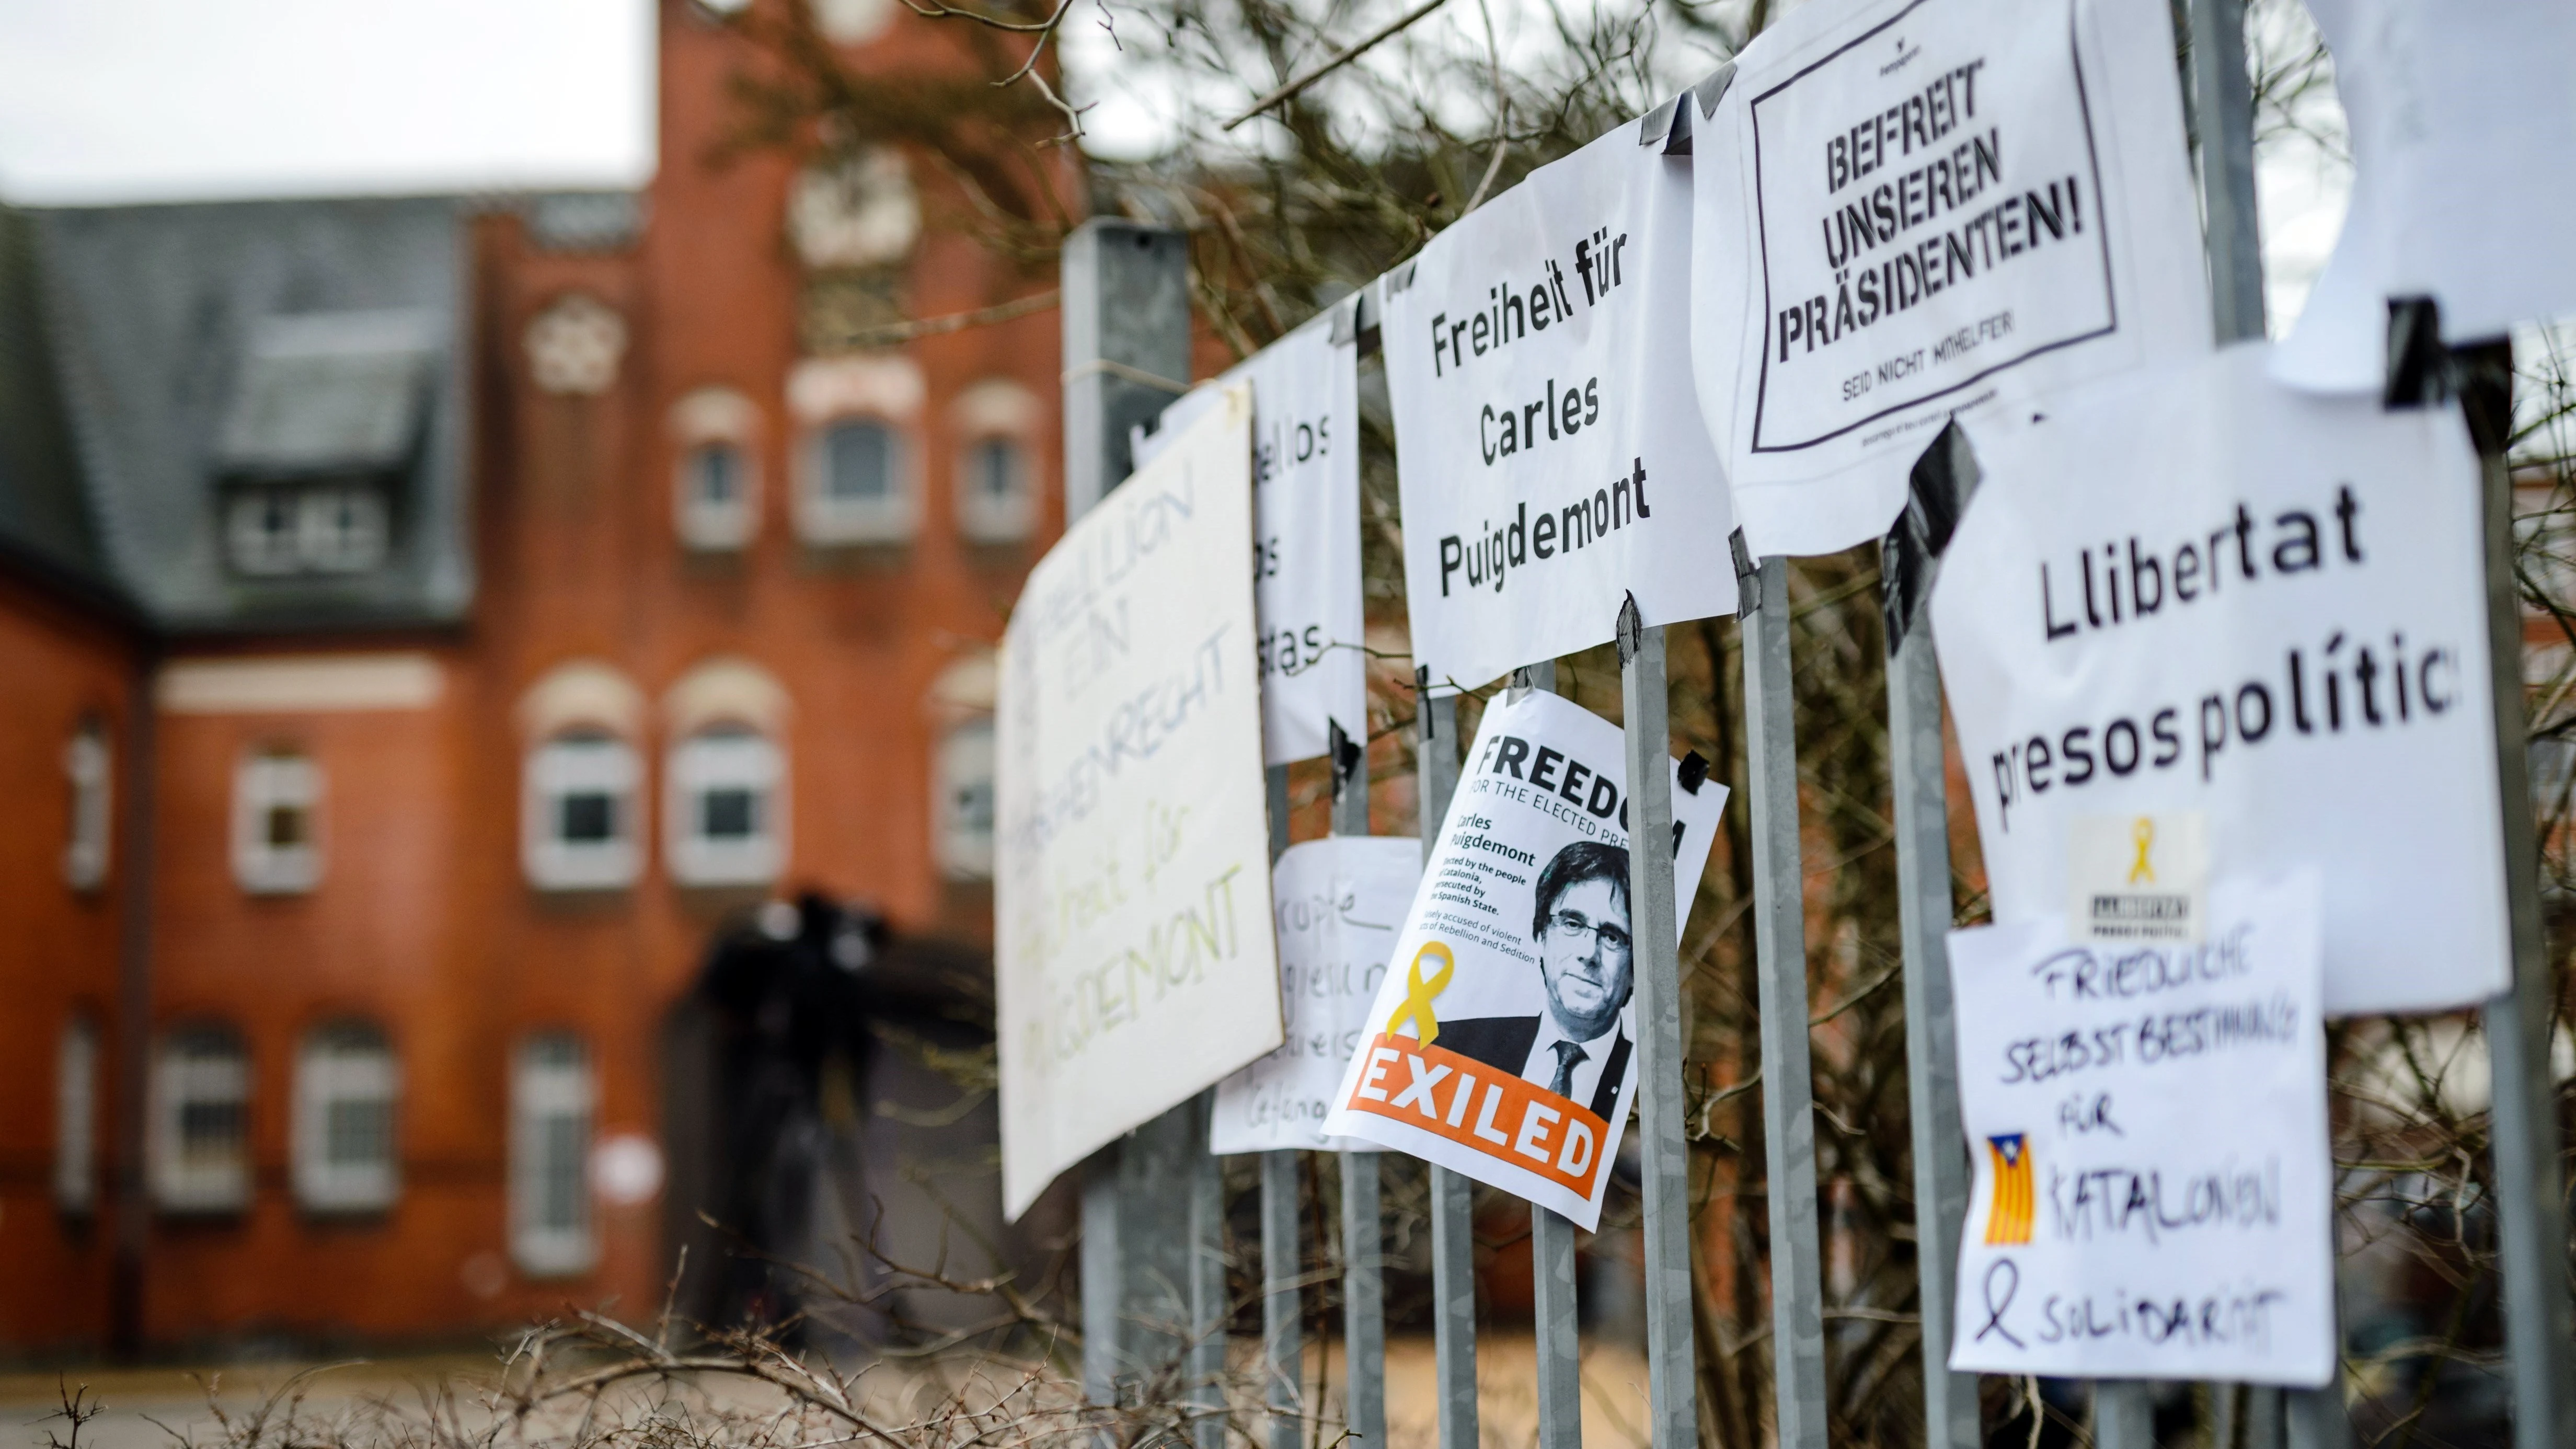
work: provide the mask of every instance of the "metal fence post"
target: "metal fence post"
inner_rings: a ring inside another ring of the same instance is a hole
[[[1260,1215],[1262,1244],[1265,1389],[1269,1449],[1298,1449],[1302,1424],[1301,1152],[1293,1148],[1260,1153]],[[1284,764],[1266,769],[1271,861],[1275,864],[1289,846],[1289,770]]]
[[[1820,1242],[1804,929],[1798,782],[1793,714],[1787,560],[1775,555],[1748,570],[1740,532],[1734,536],[1743,599],[1741,625],[1752,846],[1771,1272],[1777,1437],[1778,1449],[1824,1449],[1827,1443]]]
[[[1889,546],[1881,582],[1889,600],[1889,747],[1902,949],[1927,1445],[1932,1449],[1977,1449],[1983,1443],[1976,1374],[1949,1371],[1957,1258],[1969,1193],[1968,1163],[1961,1135],[1955,1023],[1946,941],[1955,916],[1949,849],[1942,691],[1927,605],[1934,564],[1975,481],[1975,462],[1962,433],[1948,427],[1915,466],[1911,502]]]
[[[1346,1428],[1364,1449],[1381,1449],[1385,1442],[1383,1248],[1378,1154],[1370,1151],[1342,1151],[1338,1155],[1342,1193],[1341,1222],[1344,1268],[1344,1332],[1346,1367]],[[1349,740],[1336,724],[1331,731],[1332,831],[1336,836],[1365,836],[1370,832],[1366,742]]]
[[[1650,1441],[1654,1449],[1697,1449],[1698,1411],[1693,1317],[1696,1289],[1691,1267],[1678,934],[1680,915],[1673,875],[1669,708],[1663,626],[1647,627],[1632,597],[1624,603],[1614,628],[1622,670],[1626,770],[1633,810],[1630,869],[1639,1035],[1639,1127],[1642,1164],[1644,1282],[1646,1290]]]
[[[1580,1332],[1577,1276],[1576,1229],[1569,1219],[1534,1203],[1530,1208],[1539,1449],[1577,1449],[1581,1441],[1580,1384]],[[1513,675],[1511,694],[1515,698],[1529,691],[1556,692],[1558,668],[1552,659],[1523,667]]]
[[[1147,1124],[1086,1163],[1081,1207],[1085,1395],[1095,1404],[1117,1403],[1120,1383],[1180,1367],[1185,1336],[1201,1332],[1208,1321],[1197,1298],[1207,1233],[1222,1230],[1214,1215],[1194,1210],[1208,1162],[1204,1105],[1193,1099]],[[1179,231],[1095,218],[1067,237],[1062,257],[1066,517],[1072,523],[1129,473],[1128,427],[1156,416],[1190,371],[1186,239]],[[1194,1372],[1202,1360],[1194,1350],[1188,1362]]]
[[[1435,1361],[1439,1422],[1439,1449],[1480,1449],[1478,1432],[1473,1243],[1469,1179],[1435,1164],[1428,1167],[1433,1268]],[[1418,665],[1416,679],[1420,743],[1417,766],[1420,828],[1426,855],[1437,840],[1458,781],[1461,752],[1454,695],[1432,696],[1430,666]]]

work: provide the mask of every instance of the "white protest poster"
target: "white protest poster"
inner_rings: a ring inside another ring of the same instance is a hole
[[[1250,383],[1254,395],[1253,460],[1255,532],[1251,543],[1266,764],[1276,765],[1327,755],[1334,722],[1355,742],[1368,739],[1360,542],[1360,497],[1356,340],[1335,343],[1328,312],[1170,405],[1153,433],[1133,430],[1131,450],[1140,470],[1237,384]]]
[[[1619,728],[1549,692],[1490,704],[1367,1021],[1368,1034],[1340,1084],[1325,1131],[1411,1153],[1554,1210],[1587,1230],[1594,1228],[1637,1083],[1624,741]],[[1675,888],[1683,926],[1727,795],[1724,787],[1673,766]]]
[[[1713,117],[1696,127],[1693,356],[1702,409],[1724,457],[1747,542],[1756,555],[1827,553],[1881,536],[1903,504],[1910,466],[1954,413],[1993,427],[2024,419],[2034,397],[2148,363],[2197,355],[2211,346],[2201,242],[2166,0],[1872,0],[1797,6],[1747,46]]]
[[[2148,882],[2173,817],[2200,814],[2196,846],[2210,880],[2314,864],[2324,880],[2325,1009],[2334,1014],[2442,1009],[2482,1001],[2508,984],[2508,940],[2484,597],[2479,467],[2457,408],[2384,412],[2376,400],[2298,393],[2271,380],[2258,343],[2052,409],[2047,421],[1981,448],[1983,479],[1943,560],[1931,607],[1941,671],[1971,785],[1997,919],[2011,923],[2064,914],[2078,822],[2111,816],[2115,832],[2143,826]]]
[[[1331,1139],[1322,1130],[1334,1093],[1367,1030],[1367,1020],[1422,874],[1422,844],[1414,838],[1337,837],[1294,844],[1273,867],[1273,907],[1279,953],[1279,984],[1286,1020],[1286,1042],[1217,1086],[1211,1119],[1210,1152],[1227,1154],[1293,1149],[1373,1148],[1367,1143]]]
[[[1442,232],[1385,281],[1383,340],[1397,440],[1413,655],[1439,678],[1472,688],[1520,666],[1610,641],[1623,599],[1633,592],[1645,621],[1657,625],[1734,611],[1737,594],[1725,542],[1733,527],[1722,476],[1691,396],[1687,354],[1689,185],[1687,162],[1638,143],[1639,127],[1626,125],[1528,177]]]
[[[2300,316],[2276,356],[2276,374],[2293,384],[2327,390],[2377,391],[2384,380],[2388,298],[2430,295],[2439,300],[2444,340],[2457,344],[2505,335],[2515,324],[2576,312],[2576,255],[2563,240],[2576,230],[2576,192],[2563,181],[2567,160],[2576,153],[2576,7],[2559,0],[2515,0],[2467,5],[2428,0],[2310,0],[2308,6],[2332,52],[2336,90],[2346,113],[2355,173],[2344,229]]]
[[[1005,635],[998,706],[996,976],[1005,1210],[1016,1219],[1058,1174],[1090,1152],[1281,1044],[1250,579],[1240,565],[1251,530],[1250,391],[1237,389],[1147,468],[1131,476],[1066,533],[1031,573]]]
[[[2209,1379],[2300,1386],[2327,1384],[2336,1365],[2332,1191],[2321,1014],[2317,878],[2308,870],[2279,881],[2215,886],[2210,938],[2201,944],[2108,945],[2068,939],[2062,921],[2038,920],[1951,932],[1961,1108],[1975,1175],[1959,1260],[1952,1370],[2115,1379]]]

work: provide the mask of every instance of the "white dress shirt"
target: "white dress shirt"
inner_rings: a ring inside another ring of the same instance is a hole
[[[1575,1064],[1567,1097],[1588,1111],[1619,1034],[1619,1019],[1614,1015],[1608,1028],[1596,1037],[1577,1041],[1586,1056]],[[1561,1060],[1553,1044],[1576,1040],[1566,1033],[1553,1010],[1544,1009],[1539,1013],[1540,1030],[1520,1076],[1544,1088],[1553,1085]]]

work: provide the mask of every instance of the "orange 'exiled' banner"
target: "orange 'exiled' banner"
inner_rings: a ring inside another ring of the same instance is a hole
[[[1400,1121],[1486,1155],[1510,1154],[1518,1166],[1586,1199],[1593,1199],[1605,1155],[1599,1150],[1608,1135],[1602,1118],[1560,1094],[1478,1061],[1404,1035],[1382,1034],[1373,1039],[1346,1109]]]

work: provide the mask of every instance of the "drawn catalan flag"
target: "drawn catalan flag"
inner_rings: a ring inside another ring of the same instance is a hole
[[[1984,1241],[1988,1245],[2025,1245],[2031,1242],[2035,1215],[2035,1191],[2032,1159],[2024,1133],[1995,1135],[1988,1138],[1993,1187],[1990,1211]]]

